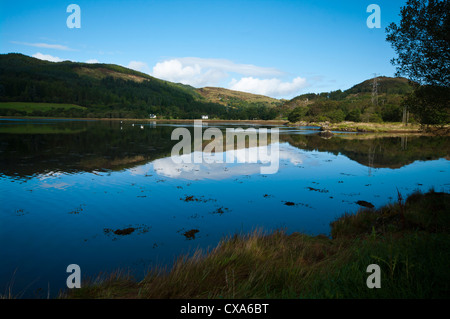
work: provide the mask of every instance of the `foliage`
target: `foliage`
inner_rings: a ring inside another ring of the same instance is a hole
[[[412,85],[404,78],[391,78],[382,76],[377,78],[378,88],[378,102],[372,102],[373,78],[358,84],[347,90],[343,91],[339,90],[317,94],[311,93],[300,95],[285,103],[282,107],[291,122],[305,121],[318,122],[323,121],[340,122],[344,120],[358,122],[362,121],[379,123],[384,121],[395,122],[401,121],[402,117],[402,109],[401,102],[404,96],[413,91]]]
[[[404,105],[408,107],[418,118],[421,124],[442,125],[450,123],[450,87],[443,87],[428,85],[419,87],[404,101]]]
[[[293,123],[300,121],[305,115],[307,111],[307,108],[303,107],[295,107],[288,115],[288,120]]]
[[[2,54],[0,58],[0,102],[22,102],[45,103],[74,104],[86,109],[68,110],[64,108],[33,110],[32,114],[26,110],[4,109],[0,110],[0,115],[13,116],[29,115],[38,116],[122,118],[148,118],[150,114],[155,114],[160,118],[174,118],[197,119],[206,114],[211,118],[234,119],[274,119],[278,113],[266,106],[252,104],[231,109],[223,105],[205,101],[192,87],[163,81],[142,73],[131,70],[117,65],[76,63],[68,61],[56,63],[36,59],[19,54]]]
[[[354,109],[348,113],[345,119],[346,120],[348,121],[359,122],[361,121],[361,113],[360,109]]]
[[[442,125],[449,122],[450,104],[449,92],[450,86],[450,19],[449,15],[450,9],[450,0],[408,0],[407,4],[401,9],[401,20],[398,26],[394,22],[386,29],[387,35],[386,40],[391,43],[398,56],[391,61],[397,68],[397,75],[404,74],[417,83],[415,91],[408,96],[403,105],[408,107],[416,116],[422,124]]]
[[[392,22],[386,30],[387,34],[386,40],[391,43],[396,52],[399,57],[393,59],[392,63],[397,66],[397,75],[405,74],[412,80],[422,84],[442,86],[450,86],[450,22],[449,18],[450,8],[450,2],[447,0],[408,0],[407,4],[401,10],[401,20],[398,26]]]

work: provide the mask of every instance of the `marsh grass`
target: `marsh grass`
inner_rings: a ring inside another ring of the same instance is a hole
[[[110,299],[115,298],[127,299],[128,298],[136,298],[136,289],[139,289],[138,284],[134,277],[131,275],[129,271],[117,270],[111,273],[101,273],[94,277],[84,279],[80,287],[89,287],[89,289],[80,288],[83,290],[83,298],[89,299],[94,298]],[[60,298],[68,298],[73,294],[69,291],[62,291],[60,294]],[[79,289],[74,289],[73,292],[79,291]]]
[[[28,285],[21,290],[17,292],[17,291],[14,286],[15,284],[16,273],[18,269],[16,268],[13,273],[9,282],[6,286],[6,287],[3,293],[0,292],[0,300],[9,299],[21,299],[32,285],[37,281],[35,280],[31,281]],[[50,288],[50,287],[48,287],[47,295],[49,300]]]
[[[197,250],[192,256],[181,256],[170,269],[158,268],[151,269],[143,280],[137,281],[127,274],[117,273],[90,282],[60,296],[71,298],[446,298],[450,297],[450,281],[449,272],[450,248],[448,207],[450,203],[450,194],[431,192],[425,194],[415,193],[406,200],[404,208],[405,223],[402,222],[399,203],[390,204],[378,209],[363,209],[354,214],[346,214],[332,223],[331,238],[321,235],[314,237],[298,233],[287,234],[283,229],[268,234],[260,230],[256,230],[249,234],[241,234],[223,239],[212,251]],[[381,289],[368,289],[366,283],[368,275],[366,267],[374,263],[381,267]]]
[[[421,130],[421,126],[415,123],[411,123],[406,126],[402,123],[395,122],[379,123],[357,122],[340,122],[342,123],[331,124],[329,129],[334,130],[342,130],[369,132],[418,132]]]

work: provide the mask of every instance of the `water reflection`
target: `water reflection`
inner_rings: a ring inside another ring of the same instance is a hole
[[[52,295],[65,286],[67,264],[80,264],[84,275],[95,275],[102,271],[112,271],[118,268],[130,269],[137,277],[142,276],[149,266],[160,264],[169,265],[175,257],[201,247],[214,247],[222,237],[239,232],[247,232],[259,227],[268,230],[284,228],[289,232],[302,231],[310,234],[329,233],[329,222],[346,212],[353,212],[359,208],[358,202],[367,202],[377,207],[393,200],[397,189],[405,196],[417,189],[426,191],[432,186],[438,191],[450,191],[449,140],[445,137],[401,137],[374,138],[367,135],[349,134],[323,139],[311,128],[280,127],[280,156],[278,173],[270,175],[260,174],[260,168],[266,163],[242,163],[241,153],[235,153],[234,163],[174,163],[170,157],[172,146],[177,142],[170,139],[172,129],[187,126],[192,133],[193,126],[182,123],[147,123],[111,121],[0,121],[0,242],[5,243],[0,251],[0,291],[4,291],[14,276],[15,288],[20,291],[28,287],[25,296],[34,297],[36,289],[50,286]],[[259,153],[259,147],[247,148],[245,153]],[[229,124],[208,124],[225,130]],[[228,152],[215,154],[225,159]],[[124,230],[136,229],[121,236]],[[202,156],[195,152],[187,156]]]
[[[51,120],[25,121],[12,121],[2,119],[0,123],[0,158],[1,174],[23,178],[27,178],[54,171],[70,173],[109,170],[120,170],[134,167],[167,157],[176,143],[170,139],[172,130],[177,127],[187,127],[192,133],[194,126],[190,123],[137,123],[114,121],[61,121]],[[316,150],[338,154],[342,154],[363,165],[376,168],[380,167],[398,168],[418,160],[429,160],[449,157],[450,141],[445,137],[409,136],[377,138],[367,138],[367,135],[347,134],[336,136],[330,139],[324,139],[317,135],[317,131],[310,128],[295,128],[280,126],[280,141],[303,150]],[[231,124],[213,124],[224,131],[226,127],[237,127],[237,123]],[[250,126],[239,124],[244,129]]]
[[[213,155],[216,161],[218,157],[221,163],[215,162],[208,163],[208,158],[203,155],[196,152],[182,156],[185,162],[181,163],[175,163],[171,157],[158,159],[149,164],[139,168],[142,174],[147,174],[152,168],[156,171],[158,175],[180,179],[190,180],[209,179],[220,180],[232,178],[237,176],[248,175],[261,174],[261,167],[267,167],[268,164],[258,160],[255,164],[248,160],[252,158],[258,159],[258,154],[267,150],[261,151],[264,147],[245,148],[245,152],[237,152],[229,151],[218,153]],[[278,144],[279,153],[278,157],[279,161],[286,160],[294,165],[302,164],[304,155],[300,154],[297,148],[293,147],[286,143]],[[204,157],[203,163],[194,163],[194,157]],[[233,158],[232,163],[226,163],[228,158]],[[189,164],[185,158],[185,157],[189,157]],[[284,170],[284,167],[279,168]]]

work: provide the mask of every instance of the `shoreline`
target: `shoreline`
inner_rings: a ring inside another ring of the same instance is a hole
[[[89,121],[115,121],[136,122],[183,123],[190,123],[199,120],[205,123],[225,123],[242,124],[281,125],[291,127],[296,127],[313,126],[322,131],[335,131],[341,133],[373,133],[380,134],[384,133],[393,134],[405,134],[424,135],[431,136],[435,135],[444,136],[450,136],[450,125],[446,125],[442,127],[431,127],[425,128],[418,124],[410,124],[404,127],[402,123],[390,122],[384,123],[344,122],[337,123],[321,122],[301,122],[291,123],[287,120],[240,120],[210,119],[206,120],[200,119],[168,119],[112,118],[78,118],[56,117],[22,117],[0,116],[0,119],[18,119],[37,120],[41,119],[46,120],[66,120]]]
[[[60,120],[75,120],[98,121],[128,121],[160,122],[192,122],[200,120],[203,122],[218,123],[243,123],[270,124],[285,125],[290,122],[286,120],[236,120],[214,119],[203,120],[201,119],[161,119],[123,118],[78,118],[56,117],[26,117],[22,116],[18,117],[8,116],[0,116],[0,119],[22,119],[37,120],[41,119]]]
[[[361,208],[355,213],[346,213],[331,223],[331,236],[320,235],[312,236],[297,232],[288,234],[281,230],[268,233],[258,230],[248,234],[238,234],[225,238],[212,250],[198,250],[192,255],[179,257],[171,269],[151,268],[142,280],[138,280],[121,270],[82,282],[82,288],[62,291],[58,298],[80,299],[195,299],[199,298],[216,299],[255,298],[259,299],[300,298],[326,299],[333,298],[346,299],[373,298],[377,299],[392,298],[446,298],[450,289],[450,280],[448,270],[450,239],[450,219],[446,211],[450,201],[450,194],[431,191],[427,193],[414,192],[404,201],[399,193],[398,202],[388,204],[379,208]],[[369,275],[366,269],[372,263],[381,267],[381,289],[367,289],[366,280]]]

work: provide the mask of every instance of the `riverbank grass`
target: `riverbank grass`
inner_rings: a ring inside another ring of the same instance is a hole
[[[449,233],[450,221],[448,210],[450,206],[450,194],[431,191],[426,194],[414,193],[405,201],[401,200],[377,209],[364,209],[352,214],[346,214],[331,224],[331,238],[321,235],[314,237],[299,233],[288,234],[282,230],[267,234],[259,229],[250,234],[236,235],[225,239],[214,249],[208,252],[198,250],[191,256],[180,257],[171,269],[156,268],[150,271],[142,281],[136,281],[128,274],[116,273],[85,282],[81,288],[62,293],[60,298],[446,298],[450,297],[450,237]],[[369,275],[366,271],[369,264],[378,264],[381,269],[381,288],[369,289],[365,283]]]
[[[381,133],[408,133],[440,135],[450,135],[450,125],[432,126],[421,125],[418,123],[409,123],[406,125],[400,122],[366,123],[368,122],[353,122],[346,121],[338,123],[312,123],[312,125],[316,125],[321,127],[324,130],[347,132]]]

